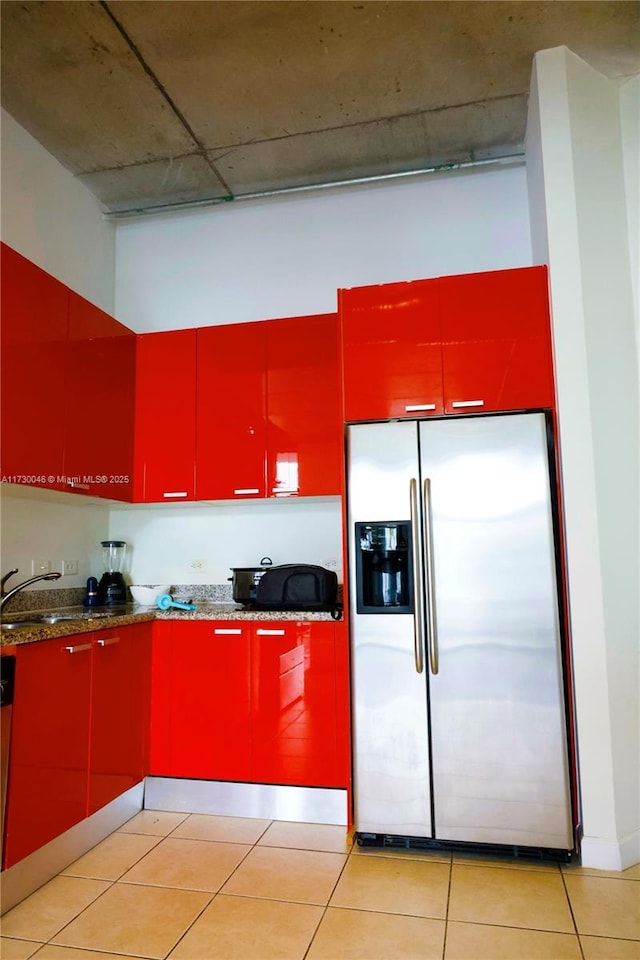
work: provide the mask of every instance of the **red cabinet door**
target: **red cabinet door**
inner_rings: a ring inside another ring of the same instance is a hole
[[[247,625],[228,621],[192,621],[183,623],[171,622],[170,634],[164,631],[154,637],[151,730],[151,773],[162,776],[249,781],[250,719],[250,696],[249,629]]]
[[[415,281],[339,290],[339,304],[342,329],[344,386],[344,420],[351,421],[443,414],[442,358],[437,279]]]
[[[122,500],[131,500],[133,485],[133,445],[134,435],[136,334],[88,301],[71,291],[69,295],[69,335],[65,425],[64,464],[68,488],[76,492]]]
[[[148,769],[151,774],[167,774],[171,767],[171,756],[172,752],[171,741],[172,734],[171,725],[173,709],[171,705],[172,687],[171,621],[156,621],[153,623],[151,655],[150,712],[149,745],[149,760]]]
[[[297,495],[308,496],[340,494],[342,489],[343,433],[339,339],[339,323],[337,314],[329,314],[267,321],[267,496],[279,497]]]
[[[197,430],[196,481],[197,499],[245,499],[265,496],[266,422],[266,324],[259,322],[215,326],[199,329],[197,343]]]
[[[1,346],[1,382],[2,478],[9,482],[24,483],[32,486],[63,487],[64,404],[67,345],[68,289],[63,284],[9,247],[2,243],[0,256],[2,337]]]
[[[350,658],[348,622],[343,619],[334,624],[335,636],[335,673],[336,707],[337,768],[341,786],[347,787],[349,794],[347,809],[352,810],[350,799],[351,785],[351,722],[350,687]]]
[[[94,637],[88,811],[90,815],[142,780],[146,773],[149,713],[151,623],[144,623],[96,633]]]
[[[546,267],[534,267],[440,278],[440,300],[442,319],[444,385],[446,413],[458,413],[552,407],[554,402],[552,357]]]
[[[344,763],[339,756],[337,725],[336,671],[334,625],[327,622],[307,622],[285,621],[252,626],[252,727],[251,778],[253,782],[332,787],[346,787]]]
[[[86,817],[89,743],[90,696],[92,661],[92,633],[16,646],[16,682],[13,714],[6,829],[5,866],[9,867]]]
[[[194,499],[195,442],[195,418],[196,330],[190,329],[138,335],[137,339],[134,501],[150,502],[174,502]]]

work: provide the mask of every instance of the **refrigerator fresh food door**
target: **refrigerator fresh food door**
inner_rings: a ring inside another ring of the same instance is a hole
[[[429,481],[434,566],[433,587],[440,672],[430,677],[435,836],[442,839],[569,849],[573,848],[560,637],[545,417],[538,413],[432,421],[419,426],[422,485]]]
[[[418,672],[417,665],[424,657],[424,643],[418,637],[414,613],[385,612],[356,614],[356,524],[389,523],[411,519],[412,509],[410,490],[412,479],[416,493],[413,512],[419,511],[417,494],[419,490],[417,436],[416,421],[349,425],[347,435],[349,465],[348,498],[350,603],[352,639],[352,684],[354,739],[353,747],[355,823],[357,832],[412,835],[419,837],[432,837],[426,679],[426,671]],[[419,538],[421,517],[414,517]],[[412,577],[419,595],[419,576]]]

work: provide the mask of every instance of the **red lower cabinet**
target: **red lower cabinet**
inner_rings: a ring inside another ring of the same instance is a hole
[[[335,627],[333,623],[287,621],[253,626],[251,667],[252,671],[252,731],[251,776],[254,782],[331,787],[346,787],[344,760],[338,727]]]
[[[150,773],[160,776],[247,781],[250,777],[250,701],[249,624],[225,621],[157,622],[153,648]]]
[[[94,635],[88,810],[90,815],[142,780],[146,773],[148,750],[148,725],[150,690],[151,623],[145,623],[102,632]]]
[[[16,649],[16,669],[5,842],[4,866],[9,867],[82,820],[87,815],[87,782],[93,634],[20,645]]]
[[[333,622],[267,621],[156,621],[153,645],[150,773],[157,776],[346,788],[349,779],[348,650]]]
[[[16,676],[7,800],[4,866],[8,868],[84,819],[141,780],[146,773],[148,730],[149,659],[151,623],[125,627],[117,631],[103,631],[19,645],[16,649]]]

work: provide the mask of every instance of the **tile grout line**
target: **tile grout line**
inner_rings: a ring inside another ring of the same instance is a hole
[[[326,904],[323,907],[321,915],[315,928],[313,934],[305,951],[302,960],[306,960],[308,954],[317,935],[320,926],[328,911],[331,899],[334,894],[353,853],[354,845],[352,841],[351,848],[345,857],[343,865],[329,894]]]
[[[577,925],[576,917],[575,916],[573,906],[565,878],[564,873],[561,868],[560,872],[562,880],[563,889],[564,889],[568,904],[577,940],[581,958],[585,960],[584,953]]]
[[[449,919],[449,911],[453,873],[453,868],[454,862],[452,853],[450,863],[448,884],[444,923],[445,922],[442,951],[442,960],[444,960],[446,953],[447,939]]]
[[[142,860],[150,851],[148,851],[132,864],[123,871],[121,875],[113,880],[107,878],[85,877],[75,875],[65,874],[61,872],[55,876],[66,876],[72,879],[92,879],[102,882],[106,882],[109,884],[100,894],[77,913],[66,923],[61,927],[44,943],[54,946],[60,946],[52,943],[53,938],[58,937],[63,931],[80,917],[91,906],[103,898],[105,894],[121,881],[122,876],[130,869]],[[89,855],[88,854],[107,839],[121,832],[117,828],[103,840],[96,844],[83,856]],[[166,836],[159,836],[157,842],[152,849],[154,849],[167,837]],[[142,834],[144,836],[149,836],[156,837],[157,835]],[[123,835],[128,835],[124,831]],[[134,834],[140,836],[141,834]]]

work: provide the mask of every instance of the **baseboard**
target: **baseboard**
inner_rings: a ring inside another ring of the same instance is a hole
[[[4,913],[28,896],[120,827],[143,808],[144,785],[142,781],[98,811],[0,874],[0,913]]]
[[[621,871],[640,862],[640,831],[635,831],[620,840],[610,840],[583,835],[581,843],[581,864],[585,867],[613,871]]]
[[[347,825],[347,791],[343,789],[318,788],[186,779],[147,777],[145,785],[144,808],[166,811],[255,818],[340,825]]]

